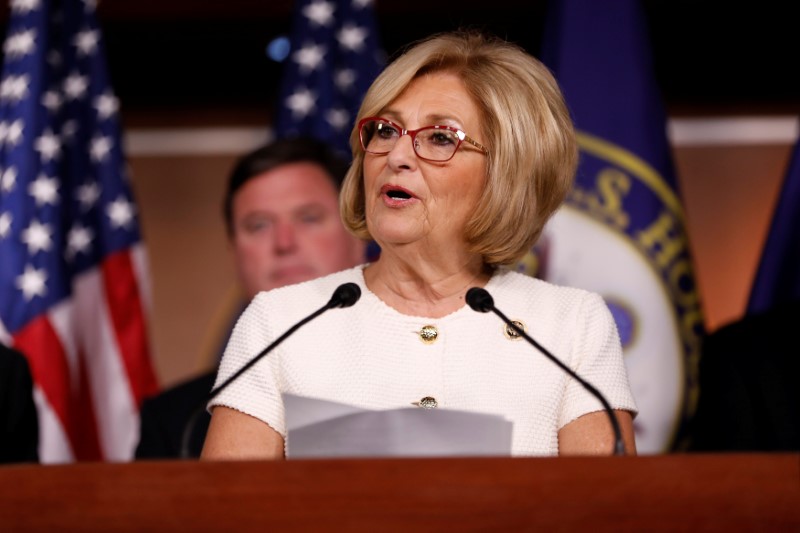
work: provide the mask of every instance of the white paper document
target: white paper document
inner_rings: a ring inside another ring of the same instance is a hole
[[[502,456],[510,456],[512,431],[513,424],[502,416],[441,408],[427,409],[413,407],[374,411],[340,403],[288,394],[283,394],[287,430],[287,458],[380,457]]]

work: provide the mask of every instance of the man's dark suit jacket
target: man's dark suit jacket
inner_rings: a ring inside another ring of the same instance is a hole
[[[719,329],[708,336],[703,346],[699,372],[699,400],[692,426],[691,451],[800,451],[800,351],[798,340],[800,328],[800,301],[780,306],[764,314],[749,316]]]
[[[38,440],[39,436],[38,417],[33,397],[33,381],[27,360],[23,354],[0,343],[0,463],[27,462],[38,462]]]
[[[141,425],[140,438],[135,454],[135,459],[145,459],[182,458],[182,441],[185,432],[188,440],[185,458],[199,458],[210,421],[210,416],[205,408],[207,398],[213,386],[215,378],[215,370],[176,386],[156,396],[146,399],[143,403],[140,416]]]

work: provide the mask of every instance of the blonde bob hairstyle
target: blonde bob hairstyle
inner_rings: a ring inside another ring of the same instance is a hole
[[[355,122],[366,116],[377,116],[404,91],[413,80],[426,74],[444,71],[458,76],[480,110],[483,125],[479,141],[488,147],[486,188],[464,229],[464,239],[470,252],[480,254],[489,266],[516,264],[532,247],[547,221],[563,201],[573,182],[577,161],[577,147],[572,121],[557,83],[546,66],[517,46],[498,38],[471,31],[457,31],[434,35],[413,45],[389,64],[368,89]],[[342,219],[351,232],[362,239],[371,239],[366,220],[363,175],[364,154],[356,125],[349,136],[354,159],[343,185],[340,201]]]

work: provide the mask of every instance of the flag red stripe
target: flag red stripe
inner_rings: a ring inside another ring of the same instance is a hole
[[[66,354],[56,333],[45,314],[32,321],[13,335],[14,346],[26,355],[30,365],[33,378],[57,416],[69,439],[73,451],[75,442],[72,432],[71,416],[74,414],[70,408],[71,387],[69,382],[71,373],[69,367]]]
[[[47,401],[57,416],[75,458],[79,460],[104,460],[99,441],[96,420],[88,379],[85,359],[82,355],[78,358],[77,383],[70,383],[70,377],[73,373],[69,367],[68,358],[61,339],[46,315],[42,315],[20,330],[14,337],[14,346],[27,355],[35,383],[43,392]]]
[[[125,250],[108,256],[101,265],[102,275],[109,313],[114,327],[118,345],[136,405],[140,406],[143,398],[158,392],[158,385],[150,360],[144,312],[137,282],[129,252]]]
[[[105,459],[101,447],[98,433],[98,429],[87,369],[87,360],[82,352],[78,360],[78,367],[80,379],[80,385],[76,393],[72,412],[78,414],[73,421],[72,427],[69,433],[76,459],[80,461],[101,461]]]

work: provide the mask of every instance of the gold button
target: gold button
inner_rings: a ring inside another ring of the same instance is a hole
[[[437,407],[438,403],[435,398],[431,397],[425,397],[420,400],[419,406],[424,409],[433,409]]]
[[[507,323],[504,327],[504,333],[507,338],[511,340],[518,340],[523,337]],[[516,320],[512,320],[511,322],[524,332],[526,332],[526,327],[522,321]]]
[[[427,325],[422,327],[419,333],[419,336],[422,342],[426,344],[431,344],[437,340],[438,336],[438,331],[436,327],[432,325]]]

